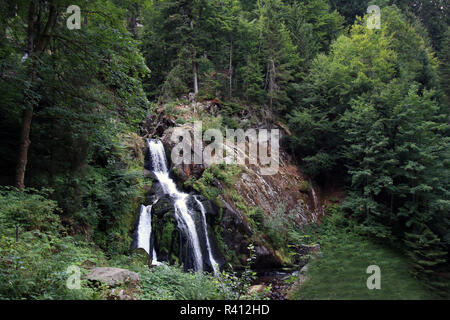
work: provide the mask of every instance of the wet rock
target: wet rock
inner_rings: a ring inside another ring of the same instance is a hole
[[[254,233],[243,216],[239,211],[233,209],[227,202],[223,201],[222,203],[224,207],[221,222],[223,232],[222,237],[228,249],[235,251],[236,254],[241,257],[239,262],[244,266],[249,253],[248,248],[249,244],[255,241],[250,239]],[[261,244],[255,243],[255,252],[256,258],[253,265],[253,269],[261,269],[278,268],[282,266],[281,258],[271,249]]]
[[[196,199],[200,202],[201,202],[205,210],[205,214],[207,218],[210,217],[215,217],[217,216],[219,212],[219,208],[211,201],[209,200],[205,197],[201,195],[196,194],[192,194],[190,195],[195,195]],[[192,196],[192,200],[195,201],[193,198]]]
[[[178,227],[178,223],[175,218],[174,209],[167,209],[165,213],[152,216],[152,236],[151,245],[155,248],[159,262],[160,261],[168,262],[169,264],[180,263],[184,261],[187,253],[186,247],[187,239],[184,238]]]
[[[320,251],[320,244],[307,245],[303,244],[301,244],[299,249],[298,252],[301,255],[305,255],[318,254]]]
[[[233,210],[228,204],[224,202],[224,206],[223,211],[222,218],[220,223],[223,231],[222,237],[228,249],[234,251],[237,255],[241,255],[248,254],[248,245],[250,244],[248,240],[252,236],[252,231],[245,222],[241,216],[238,212]]]
[[[136,285],[140,281],[140,277],[137,273],[124,269],[108,267],[95,267],[97,268],[92,268],[90,273],[86,277],[89,281],[94,282],[99,282],[107,285],[113,287],[124,284],[131,285]]]
[[[154,179],[150,187],[145,187],[145,202],[143,203],[151,204],[155,202],[155,200],[156,200],[164,196],[164,193],[162,188],[159,182],[155,179]]]
[[[280,259],[276,253],[266,247],[262,245],[259,245],[255,247],[255,252],[256,258],[254,263],[256,269],[263,269],[278,268],[282,267],[282,263]]]
[[[144,169],[143,172],[144,177],[148,178],[152,178],[153,176],[152,172],[150,170],[146,169]]]
[[[260,292],[264,292],[270,285],[270,291],[265,293],[265,296],[272,300],[287,300],[287,295],[293,284],[293,282],[289,283],[285,281],[287,275],[279,274],[274,274],[272,275],[263,275],[256,279],[256,280],[253,284],[254,287],[261,284],[264,289]]]
[[[173,200],[169,195],[165,195],[161,198],[153,205],[152,210],[152,215],[154,215],[158,217],[160,217],[164,215],[169,212],[169,213],[173,213],[175,209],[174,210],[174,205]]]

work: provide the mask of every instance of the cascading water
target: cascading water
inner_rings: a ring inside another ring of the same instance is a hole
[[[319,203],[318,198],[315,191],[314,187],[311,182],[311,191],[314,203],[315,209],[314,207],[313,217],[312,217],[314,222],[316,222],[318,218],[319,215],[323,214],[323,210]]]
[[[188,195],[183,193],[179,193],[175,202],[175,216],[179,224],[179,226],[185,230],[189,236],[190,247],[193,249],[195,271],[203,271],[203,259],[197,232],[196,230],[194,221],[191,216],[186,203]]]
[[[150,256],[150,247],[151,225],[151,206],[147,206],[141,205],[140,214],[137,230],[137,242],[136,247],[144,249]]]
[[[191,216],[187,206],[187,201],[188,195],[177,190],[175,182],[170,178],[163,144],[158,140],[147,140],[152,162],[153,172],[161,185],[164,192],[174,198],[175,216],[180,227],[189,235],[188,240],[193,250],[194,260],[194,267],[196,271],[202,271],[203,269],[202,255],[197,232],[195,228],[195,224]]]
[[[151,169],[161,186],[163,193],[169,195],[173,200],[175,210],[174,215],[178,227],[185,236],[187,242],[190,255],[190,259],[189,263],[195,271],[203,271],[203,256],[198,232],[196,228],[195,219],[196,213],[188,204],[191,196],[178,190],[175,183],[170,177],[164,147],[161,141],[148,139],[147,143],[149,151],[151,163]],[[156,261],[155,247],[151,248],[151,210],[152,206],[142,206],[141,213],[137,230],[137,247],[142,248],[148,253],[152,250],[153,260]],[[213,258],[211,251],[211,247],[207,232],[205,210],[200,201],[194,196],[202,215],[202,222],[204,238],[206,239],[206,247],[209,261],[213,269],[214,273],[217,273],[218,262]],[[205,243],[202,247],[205,248]]]
[[[193,197],[196,201],[201,211],[202,215],[202,222],[206,239],[207,250],[209,258],[209,260],[215,274],[219,273],[218,272],[217,268],[218,264],[216,260],[214,259],[211,248],[210,242],[208,237],[207,228],[206,215],[206,211],[202,203],[198,200],[196,196]]]
[[[141,205],[139,220],[137,230],[137,237],[136,248],[143,248],[150,256],[150,245],[152,228],[151,223],[151,211],[152,205],[147,206]],[[152,256],[152,265],[158,265],[161,263],[157,259],[156,252],[154,248],[153,248],[151,256]]]

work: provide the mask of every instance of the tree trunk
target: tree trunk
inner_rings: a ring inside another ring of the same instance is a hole
[[[20,135],[19,148],[19,155],[18,162],[16,170],[15,182],[15,186],[20,189],[24,189],[25,187],[24,181],[25,177],[26,166],[28,161],[28,151],[30,143],[30,133],[31,123],[33,115],[33,110],[32,105],[26,107],[22,114],[21,131]],[[28,12],[27,41],[27,52],[30,59],[33,59],[34,39],[34,25],[35,6],[33,1],[30,1]],[[33,69],[34,65],[35,64],[31,63],[31,67],[30,78],[32,84],[33,82]]]
[[[19,155],[18,164],[16,172],[16,178],[15,183],[16,187],[20,189],[24,189],[25,187],[24,181],[27,162],[28,162],[28,151],[30,143],[30,138],[29,140],[30,133],[31,123],[33,115],[33,111],[32,107],[28,107],[23,111],[22,118]]]
[[[194,94],[197,95],[198,93],[198,66],[196,62],[193,62],[193,73],[194,89]]]
[[[229,92],[229,96],[230,100],[232,96],[232,71],[233,73],[232,66],[232,57],[233,45],[233,41],[231,38],[230,42],[229,59]]]
[[[35,1],[30,1],[28,9],[27,34],[27,52],[30,60],[29,65],[28,77],[31,84],[33,86],[36,71],[35,66],[35,55],[40,52],[44,51],[49,43],[51,38],[51,33],[56,24],[58,12],[53,0],[50,0],[48,7],[48,19],[42,32],[40,32],[41,17],[40,12],[43,10],[42,7],[38,8],[39,15],[35,16],[36,12]],[[23,112],[22,117],[21,129],[19,145],[19,155],[15,178],[15,186],[20,189],[25,189],[25,173],[28,160],[28,152],[30,144],[30,132],[33,115],[33,105],[31,101],[25,101],[26,108]],[[43,2],[38,2],[38,6],[43,6]]]
[[[129,23],[129,28],[131,33],[136,37],[137,35],[137,17],[139,14],[139,6],[140,5],[136,4],[129,10],[131,11],[131,15]]]
[[[193,67],[193,78],[194,94],[197,95],[198,93],[198,65],[196,61],[195,63],[196,55],[195,48],[194,48],[192,56],[193,62],[192,61]],[[194,22],[192,18],[190,21],[190,29],[193,30],[194,28]]]

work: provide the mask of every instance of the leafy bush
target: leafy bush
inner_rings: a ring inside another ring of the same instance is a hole
[[[99,298],[98,292],[88,286],[86,280],[81,280],[81,289],[71,290],[67,288],[66,283],[69,276],[66,271],[70,265],[78,266],[87,259],[94,262],[104,261],[103,253],[92,248],[89,244],[76,241],[71,237],[60,237],[43,233],[36,230],[22,234],[17,242],[11,237],[1,236],[0,241],[0,299],[90,299]]]
[[[143,270],[139,272],[141,279],[141,299],[156,300],[195,300],[218,299],[224,299],[225,295],[221,291],[217,283],[217,279],[210,275],[199,272],[183,272],[182,268],[174,266],[162,266],[151,269]]]
[[[76,241],[71,237],[59,235],[63,231],[58,214],[60,210],[57,206],[56,201],[46,198],[52,190],[43,190],[27,189],[21,192],[13,188],[2,188],[0,192],[0,299],[85,299],[92,298],[97,295],[93,290],[88,288],[84,280],[81,290],[70,290],[65,286],[68,275],[66,271],[68,266],[73,265],[77,266],[87,259],[94,261],[100,261],[103,255],[85,243]]]
[[[249,251],[249,257],[246,259],[247,263],[244,267],[244,269],[241,273],[237,273],[232,271],[228,272],[224,270],[218,276],[218,283],[222,291],[225,295],[227,299],[234,300],[241,300],[262,299],[264,294],[253,293],[249,293],[249,289],[252,283],[256,278],[256,273],[251,268],[254,263],[256,259],[255,249],[253,244],[251,244],[247,247]]]
[[[162,265],[148,269],[146,258],[137,252],[128,256],[120,255],[116,256],[109,262],[116,266],[129,269],[136,272],[140,275],[141,281],[138,298],[152,300],[171,300],[175,299],[188,300],[223,299],[230,300],[263,298],[258,294],[249,294],[248,290],[255,279],[256,273],[250,269],[256,257],[253,245],[249,245],[248,249],[250,253],[243,271],[237,272],[232,271],[232,267],[230,265],[230,271],[223,271],[214,277],[211,273],[193,272],[185,272],[181,266],[173,265]]]
[[[213,165],[205,169],[202,175],[198,180],[194,181],[189,181],[186,186],[192,185],[195,190],[203,195],[210,200],[214,200],[217,196],[224,192],[218,188],[215,184],[216,179],[223,183],[227,187],[232,187],[237,176],[241,172],[241,168],[235,165],[217,164],[219,165]]]
[[[47,199],[48,194],[52,192],[51,188],[40,191],[32,188],[21,191],[15,188],[1,187],[0,190],[0,230],[4,233],[7,229],[11,230],[16,227],[25,230],[56,231],[59,227],[60,219],[58,214],[60,210],[57,206],[56,201]]]

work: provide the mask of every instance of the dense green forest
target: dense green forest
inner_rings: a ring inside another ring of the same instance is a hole
[[[68,265],[83,266],[87,263],[131,269],[140,275],[140,285],[128,293],[135,299],[217,299],[268,298],[268,294],[248,291],[255,279],[251,247],[247,256],[228,261],[219,277],[203,272],[184,272],[180,265],[149,269],[143,252],[129,251],[137,215],[153,182],[143,175],[146,146],[143,137],[157,137],[156,130],[163,116],[173,126],[199,119],[218,129],[250,127],[262,119],[285,130],[280,146],[310,181],[324,190],[333,183],[345,196],[327,201],[322,220],[306,224],[291,221],[287,210],[265,216],[257,209],[245,207],[239,194],[229,196],[248,217],[252,228],[289,261],[290,268],[298,268],[298,262],[293,258],[299,245],[320,243],[322,254],[310,259],[308,280],[301,286],[293,275],[284,281],[292,284],[289,299],[412,299],[449,298],[450,200],[449,75],[449,6],[446,0],[108,0],[0,0],[0,244],[0,299],[117,299],[109,288],[92,286],[83,278],[80,290],[67,289]],[[221,188],[212,187],[216,179],[226,186],[237,177],[236,168],[219,167],[205,169],[202,176],[184,182],[184,186],[216,201]],[[177,106],[192,104],[218,100],[219,116],[205,113],[190,120],[177,112]],[[371,264],[385,265],[386,289],[367,291],[365,268]],[[372,4],[380,6],[380,29],[367,27],[373,18],[366,10]],[[81,19],[79,28],[69,28],[72,15],[66,8],[78,5]],[[248,260],[235,270],[235,261]],[[244,122],[244,114],[256,120]],[[361,280],[363,288],[351,286]],[[355,274],[362,267],[362,280]]]

